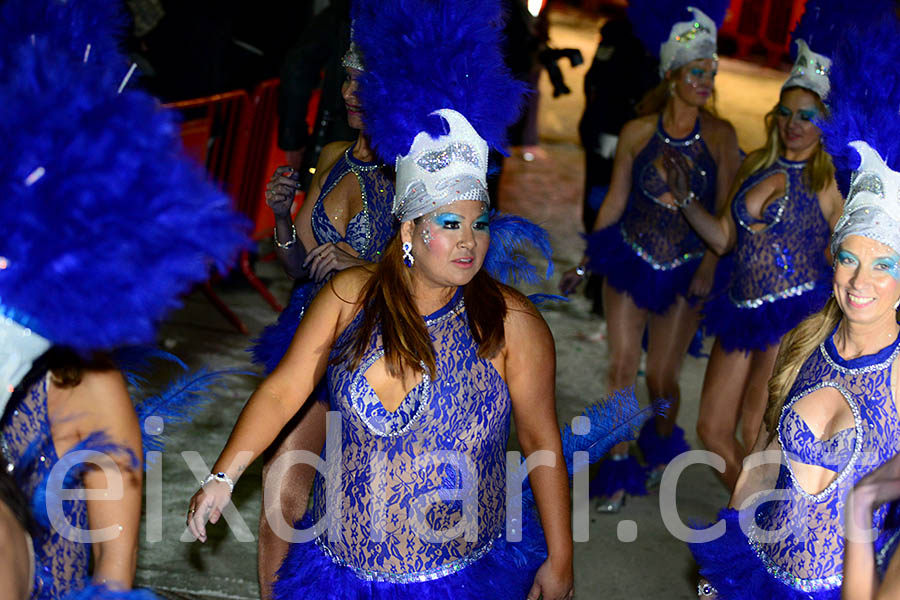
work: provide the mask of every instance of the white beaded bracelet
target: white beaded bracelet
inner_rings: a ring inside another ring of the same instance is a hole
[[[222,472],[218,472],[216,473],[210,473],[201,483],[201,488],[211,481],[216,481],[226,483],[229,487],[230,492],[233,492],[234,486],[235,485],[233,481],[226,473]]]
[[[273,232],[274,242],[277,247],[282,249],[287,250],[293,247],[297,241],[297,237],[295,225],[292,222],[291,227],[291,238],[289,242],[283,243],[279,242],[278,237],[277,230],[277,226],[275,227]]]

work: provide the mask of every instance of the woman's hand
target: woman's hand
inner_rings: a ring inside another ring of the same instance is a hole
[[[713,286],[716,269],[718,262],[715,257],[708,251],[702,260],[689,285],[688,292],[688,297],[704,298],[709,295]]]
[[[288,166],[278,166],[266,186],[265,198],[267,204],[272,210],[276,217],[290,217],[294,196],[299,189],[301,184],[299,183],[300,173]]]
[[[334,272],[361,265],[368,262],[351,254],[333,243],[325,243],[314,248],[308,253],[303,265],[312,280],[321,281]]]
[[[567,600],[573,597],[574,592],[573,585],[574,578],[571,561],[566,564],[558,566],[553,563],[552,558],[548,557],[538,570],[535,576],[533,584],[527,596],[527,600]]]
[[[204,543],[207,539],[206,530],[207,521],[215,525],[219,519],[223,508],[227,505],[231,498],[231,492],[227,483],[213,480],[207,483],[196,492],[190,501],[187,516],[187,525],[194,538]]]
[[[574,267],[564,272],[559,284],[559,288],[562,294],[567,296],[571,293],[575,291],[584,278],[584,267]]]
[[[692,167],[690,163],[684,156],[668,147],[667,147],[662,157],[664,166],[666,171],[666,181],[670,191],[675,201],[676,205],[681,206],[687,202],[691,193],[690,185],[691,181],[691,173]]]

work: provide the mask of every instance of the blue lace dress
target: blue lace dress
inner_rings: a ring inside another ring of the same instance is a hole
[[[12,399],[0,425],[0,448],[13,469],[12,474],[25,497],[32,500],[47,480],[51,470],[59,460],[52,439],[47,404],[47,377],[43,377],[22,394]],[[64,527],[39,527],[32,537],[35,554],[35,586],[32,599],[57,600],[88,585],[91,548],[89,543],[68,539]],[[64,501],[62,513],[70,526],[83,530],[88,530],[86,503],[80,501]]]
[[[821,309],[830,295],[832,270],[824,255],[830,238],[829,226],[822,213],[816,194],[810,191],[804,181],[805,162],[795,162],[780,158],[770,167],[749,176],[735,196],[731,209],[737,232],[737,244],[732,254],[720,263],[717,279],[723,278],[722,272],[731,271],[731,279],[724,289],[705,303],[703,325],[707,333],[716,336],[726,352],[764,350],[777,342],[805,318]],[[770,176],[783,173],[787,180],[785,195],[769,203],[760,219],[754,219],[748,212],[745,201],[747,192]]]
[[[706,250],[706,246],[675,205],[660,200],[669,190],[662,161],[663,153],[669,149],[679,152],[692,166],[690,187],[703,207],[711,212],[715,212],[717,166],[702,138],[699,117],[691,134],[683,139],[672,138],[662,129],[661,117],[656,132],[634,160],[632,171],[632,190],[620,222],[589,235],[587,252],[590,270],[604,276],[612,287],[629,295],[638,306],[662,315],[675,301],[677,296],[686,296],[690,282]]]
[[[326,375],[331,410],[340,413],[341,444],[326,477],[317,476],[313,508],[297,528],[314,528],[315,541],[293,543],[279,572],[274,594],[275,599],[424,599],[461,600],[491,598],[524,598],[546,553],[541,529],[533,509],[525,509],[520,532],[506,524],[506,452],[511,404],[508,388],[489,360],[477,357],[477,346],[472,337],[460,288],[447,305],[425,319],[436,351],[437,371],[433,379],[425,375],[394,412],[386,411],[364,374],[383,354],[378,335],[373,336],[361,365],[353,371],[343,359],[330,364]],[[360,326],[361,313],[339,337],[336,349],[351,339]],[[521,542],[507,541],[507,534],[523,538]]]
[[[330,171],[323,185],[321,193],[312,210],[312,230],[317,244],[344,242],[356,251],[361,259],[377,263],[383,250],[395,232],[396,222],[391,212],[394,195],[393,183],[386,177],[378,164],[363,162],[353,157],[351,145]],[[307,306],[322,287],[322,283],[308,281],[295,287],[288,305],[275,323],[264,330],[251,349],[254,362],[264,365],[266,373],[272,372],[286,352]],[[324,209],[323,200],[345,176],[352,173],[359,181],[363,209],[350,220],[343,236],[335,229]]]
[[[702,575],[716,588],[723,599],[765,598],[806,599],[839,599],[842,576],[844,505],[846,495],[859,480],[892,457],[900,448],[900,421],[890,386],[892,365],[900,350],[900,338],[876,354],[845,361],[837,352],[831,335],[804,363],[783,407],[778,426],[778,443],[783,457],[775,487],[780,499],[760,503],[754,513],[740,515],[749,521],[746,535],[741,531],[738,511],[728,509],[719,514],[727,523],[726,533],[714,541],[690,545]],[[854,425],[838,432],[827,439],[817,439],[805,421],[792,407],[810,393],[829,387],[840,393],[851,409]],[[825,467],[837,475],[821,492],[814,494],[804,490],[796,480],[792,466],[796,463]],[[896,532],[884,528],[888,507],[884,505],[874,513],[873,527],[879,535],[875,545],[878,552]],[[781,528],[780,536],[771,534]]]

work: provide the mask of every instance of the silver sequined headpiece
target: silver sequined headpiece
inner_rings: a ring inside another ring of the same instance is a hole
[[[830,84],[829,77],[832,61],[826,56],[813,52],[803,40],[799,38],[796,42],[798,49],[797,57],[787,81],[782,85],[782,90],[792,87],[799,87],[814,92],[824,101],[830,91]]]
[[[697,59],[709,59],[718,60],[717,51],[717,29],[714,21],[702,11],[692,6],[686,9],[694,14],[694,20],[675,23],[671,29],[668,40],[661,45],[660,52],[660,76],[665,77],[666,73]]]
[[[852,175],[849,194],[841,216],[835,227],[831,242],[831,254],[835,256],[843,240],[852,235],[862,236],[887,245],[900,255],[900,173],[890,169],[876,150],[863,141],[855,141],[848,144],[856,150],[861,159],[860,167]]]
[[[365,67],[361,51],[355,41],[354,28],[353,24],[351,24],[350,44],[348,49],[342,58],[341,63],[343,67],[354,69],[360,71],[365,71]]]
[[[489,203],[486,179],[488,156],[488,144],[475,130],[464,116],[455,110],[441,109],[430,114],[442,117],[449,125],[449,132],[435,139],[425,131],[416,134],[408,154],[398,157],[396,161],[396,194],[393,206],[393,214],[402,222],[417,218],[435,210],[441,206],[461,200],[475,200]]]

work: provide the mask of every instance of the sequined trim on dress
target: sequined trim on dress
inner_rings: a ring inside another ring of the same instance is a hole
[[[875,559],[879,568],[884,568],[888,553],[890,553],[892,549],[894,549],[900,537],[900,529],[892,534],[890,538],[884,543],[877,553]]]
[[[801,169],[806,167],[807,161],[789,161],[779,156],[775,162],[779,165],[786,168],[793,169]]]
[[[780,292],[767,294],[761,297],[747,300],[736,300],[729,291],[729,298],[734,305],[739,308],[752,309],[757,308],[765,303],[773,303],[791,297],[797,297],[816,288],[816,281],[809,281],[802,284],[788,288]]]
[[[465,307],[464,299],[461,295],[459,299],[453,307],[444,314],[434,318],[424,320],[427,328],[440,323],[458,315],[464,311]]]
[[[351,565],[343,558],[335,554],[327,544],[323,541],[321,537],[317,537],[315,541],[318,548],[337,565],[347,568],[359,579],[372,582],[407,583],[413,583],[436,580],[460,571],[480,559],[493,549],[494,543],[497,537],[492,538],[484,545],[465,556],[452,562],[422,571],[403,573],[395,573],[362,568]]]
[[[355,146],[355,143],[345,150],[344,157],[349,169],[357,178],[361,194],[362,208],[360,212],[364,221],[364,227],[366,243],[364,248],[357,253],[361,257],[367,256],[372,244],[373,234],[371,222],[372,218],[369,208],[368,198],[365,185],[363,180],[362,173],[372,171],[380,167],[379,163],[363,163],[352,157],[352,151]],[[319,196],[316,202],[319,202],[326,197],[343,178],[343,175],[335,180],[329,188],[320,192]]]
[[[403,400],[398,408],[394,411],[387,411],[365,377],[365,373],[380,359],[385,355],[385,349],[381,348],[360,365],[357,377],[353,383],[352,393],[363,394],[359,391],[359,387],[365,384],[376,398],[379,406],[388,414],[384,420],[387,427],[378,427],[366,413],[363,407],[357,407],[355,402],[352,402],[357,414],[372,434],[381,437],[396,437],[405,434],[419,418],[424,409],[428,405],[431,392],[431,378],[424,360],[419,363],[422,370],[422,380]],[[418,403],[415,410],[402,425],[396,426],[399,418],[407,414],[403,409],[411,397]]]
[[[782,455],[786,458],[785,463],[798,493],[806,499],[819,503],[825,501],[838,486],[848,477],[852,475],[852,470],[862,453],[863,441],[863,435],[862,419],[859,406],[847,389],[835,382],[825,381],[797,393],[789,401],[784,403],[778,423],[778,441],[782,448]],[[781,425],[787,412],[798,400],[826,387],[834,388],[842,395],[849,406],[853,415],[856,435],[853,452],[847,463],[832,482],[817,494],[810,494],[800,485],[794,471],[790,458],[785,450],[781,434]]]
[[[752,523],[748,535],[748,541],[752,549],[763,564],[770,576],[787,586],[806,593],[811,593],[838,588],[842,582],[842,577],[841,573],[822,578],[808,579],[801,578],[783,569],[772,560],[755,539],[756,524]]]
[[[654,270],[661,271],[665,271],[672,270],[686,263],[703,258],[705,251],[684,254],[680,257],[666,263],[661,263],[655,260],[645,249],[635,242],[629,239],[628,234],[625,229],[624,225],[620,225],[620,233],[625,243],[630,246],[633,252],[651,266]]]
[[[900,344],[898,344],[887,359],[879,363],[858,368],[850,368],[842,366],[836,363],[829,354],[825,346],[824,340],[819,346],[819,351],[829,366],[841,373],[868,373],[882,370],[892,365],[900,352]]]

